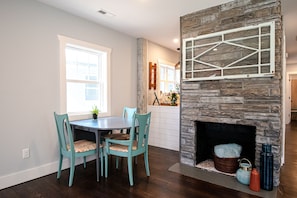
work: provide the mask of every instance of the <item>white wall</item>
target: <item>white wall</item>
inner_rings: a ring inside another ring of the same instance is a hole
[[[286,68],[286,72],[289,73],[297,73],[297,63],[295,64],[287,64]]]
[[[32,0],[1,0],[0,7],[0,22],[1,26],[0,41],[0,88],[1,130],[0,147],[1,157],[0,180],[0,189],[56,171],[58,156],[58,144],[53,115],[53,111],[59,111],[59,44],[57,35],[63,35],[112,48],[111,65],[111,107],[112,114],[121,115],[123,105],[136,106],[136,83],[137,43],[135,38],[114,31]],[[30,158],[22,160],[22,148],[30,147]]]

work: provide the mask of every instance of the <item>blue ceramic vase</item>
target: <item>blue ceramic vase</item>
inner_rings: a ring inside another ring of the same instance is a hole
[[[239,160],[239,168],[236,172],[236,177],[239,182],[245,185],[249,185],[250,183],[250,177],[252,168],[252,164],[251,163],[248,159],[244,158]]]

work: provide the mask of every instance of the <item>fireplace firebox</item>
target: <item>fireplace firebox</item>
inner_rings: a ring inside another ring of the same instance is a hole
[[[242,146],[241,158],[246,158],[250,160],[253,165],[255,165],[255,151],[256,143],[255,139],[256,135],[256,127],[254,126],[235,124],[217,123],[196,121],[196,130],[197,136],[196,134],[197,139],[196,150],[196,164],[200,164],[199,163],[209,159],[213,159],[213,150],[215,145],[223,144],[234,143],[238,144]]]

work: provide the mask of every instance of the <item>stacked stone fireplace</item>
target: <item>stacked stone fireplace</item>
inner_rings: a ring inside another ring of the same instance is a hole
[[[234,79],[214,80],[192,81],[181,81],[181,113],[180,162],[194,167],[198,163],[200,156],[196,154],[202,149],[204,140],[199,139],[200,135],[197,132],[197,123],[209,123],[251,126],[254,130],[253,134],[254,140],[254,148],[246,148],[253,151],[254,166],[259,169],[261,145],[265,143],[272,143],[274,158],[274,185],[278,186],[281,161],[282,129],[282,80],[282,24],[280,4],[280,0],[260,0],[256,1],[248,0],[237,0],[229,3],[193,13],[181,17],[181,33],[182,39],[193,37],[200,35],[271,21],[275,21],[275,74],[271,77],[248,78]],[[181,68],[185,67],[181,64]]]

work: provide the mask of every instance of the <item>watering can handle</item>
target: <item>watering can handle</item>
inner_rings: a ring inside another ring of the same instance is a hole
[[[250,166],[252,166],[251,162],[246,158],[241,158],[243,159],[239,159],[238,162],[240,163],[245,160],[246,161],[248,162]]]

